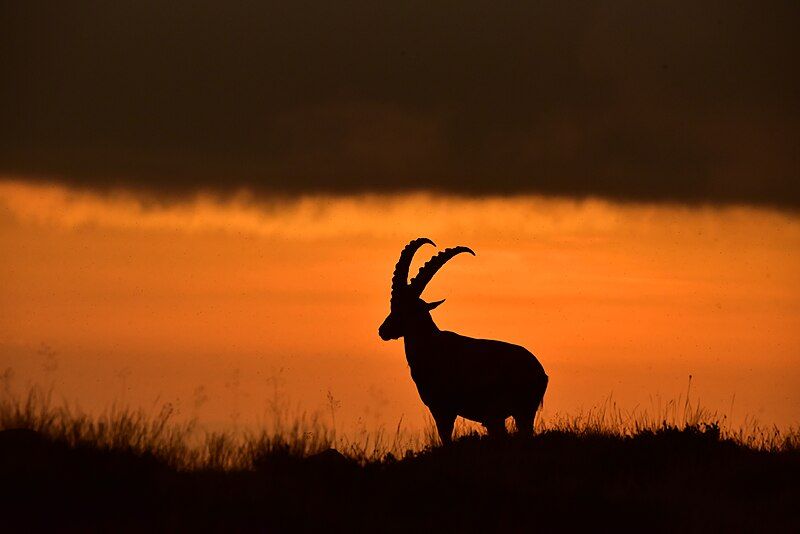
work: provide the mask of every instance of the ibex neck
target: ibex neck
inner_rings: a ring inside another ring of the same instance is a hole
[[[441,332],[431,319],[430,322],[418,325],[414,328],[407,331],[404,337],[404,343],[407,357],[410,361],[418,350],[427,346],[432,338]]]

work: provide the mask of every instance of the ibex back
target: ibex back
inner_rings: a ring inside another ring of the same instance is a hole
[[[378,330],[382,340],[404,338],[405,350],[412,377],[422,400],[429,408],[435,421],[441,441],[446,444],[451,441],[454,423],[457,415],[484,424],[491,435],[505,433],[505,418],[513,416],[519,433],[532,434],[535,414],[542,402],[548,380],[543,368],[535,356],[523,347],[499,341],[469,338],[452,332],[439,330],[429,312],[445,301],[426,303],[420,296],[433,275],[450,259],[463,252],[475,255],[471,249],[461,246],[442,250],[421,267],[416,277],[408,282],[408,272],[414,253],[425,244],[435,245],[429,238],[419,238],[410,242],[401,253],[392,278],[390,313]]]

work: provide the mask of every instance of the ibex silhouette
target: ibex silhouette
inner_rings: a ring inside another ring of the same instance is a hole
[[[404,337],[405,351],[411,374],[422,400],[432,412],[442,444],[451,443],[454,423],[457,416],[476,421],[484,425],[491,435],[505,434],[505,418],[513,416],[519,433],[532,434],[535,415],[543,400],[549,378],[537,358],[523,347],[499,341],[469,338],[452,332],[439,330],[429,312],[445,301],[427,303],[421,299],[421,294],[436,272],[452,257],[464,252],[476,255],[470,248],[460,246],[441,251],[421,267],[416,277],[407,283],[409,269],[414,253],[425,244],[435,245],[429,238],[416,238],[404,248],[396,265],[392,279],[390,313],[379,328],[379,336],[385,341]]]

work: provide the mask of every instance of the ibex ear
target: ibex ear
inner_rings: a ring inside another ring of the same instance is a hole
[[[426,303],[427,310],[429,311],[434,309],[440,305],[446,300],[442,298],[442,300],[430,303]]]

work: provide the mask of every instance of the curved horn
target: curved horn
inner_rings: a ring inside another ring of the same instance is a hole
[[[410,281],[409,286],[412,293],[416,296],[420,296],[427,285],[436,273],[448,260],[461,253],[468,253],[474,256],[476,255],[470,248],[463,246],[458,246],[453,248],[448,248],[440,252],[423,265],[415,277]]]
[[[416,251],[422,246],[426,244],[430,244],[436,246],[434,242],[427,238],[422,237],[410,241],[405,247],[401,253],[393,274],[392,279],[391,296],[393,298],[408,287],[408,273],[411,262]]]

